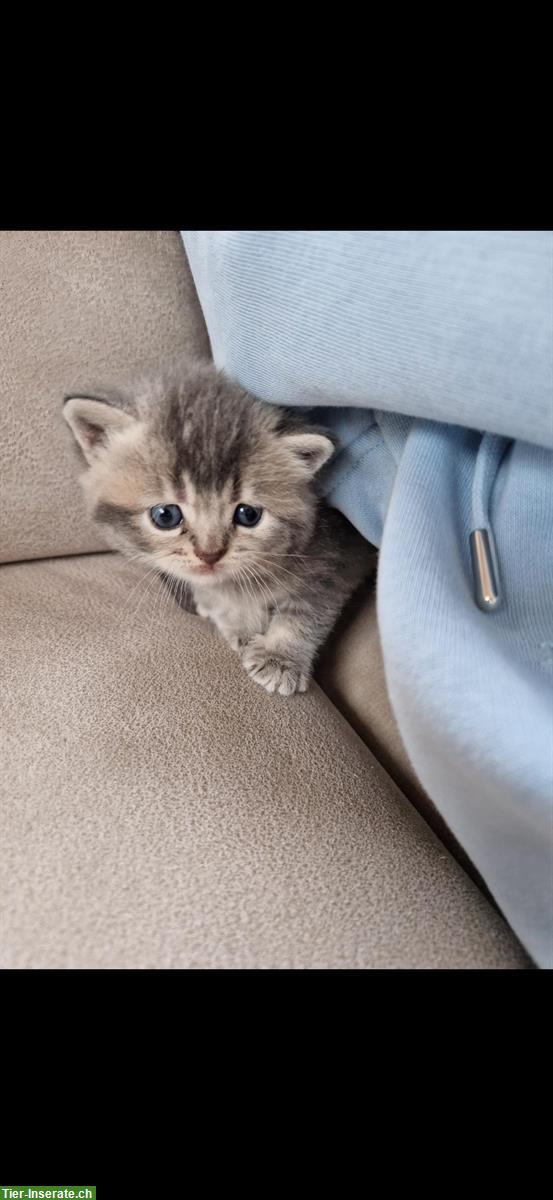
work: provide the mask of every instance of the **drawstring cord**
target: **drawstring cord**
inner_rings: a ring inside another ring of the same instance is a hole
[[[475,603],[485,612],[495,612],[501,605],[503,599],[501,587],[497,550],[491,522],[490,512],[493,489],[501,461],[512,439],[486,433],[482,437],[476,460],[472,491],[472,516],[470,538],[470,547],[474,586]]]

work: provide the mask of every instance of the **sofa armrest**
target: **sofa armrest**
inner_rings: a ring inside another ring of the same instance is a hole
[[[201,357],[209,355],[209,341],[179,233],[168,231],[0,231],[0,508],[12,518],[1,525],[0,562],[95,551],[106,547],[100,533],[87,516],[78,481],[83,466],[61,412],[64,392],[103,379],[121,384],[143,366],[157,364],[179,352]]]

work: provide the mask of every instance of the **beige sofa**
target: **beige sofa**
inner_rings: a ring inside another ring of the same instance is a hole
[[[120,379],[183,348],[207,356],[209,343],[180,239],[175,232],[91,232],[0,233],[1,682],[2,728],[0,802],[0,968],[527,968],[532,965],[418,784],[398,735],[386,694],[370,588],[342,619],[320,663],[319,680],[306,695],[282,701],[251,685],[234,655],[203,621],[179,609],[136,565],[105,551],[100,533],[85,517],[78,482],[80,461],[60,411],[63,391],[101,378]]]

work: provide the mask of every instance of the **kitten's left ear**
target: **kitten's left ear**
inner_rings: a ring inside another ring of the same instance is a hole
[[[325,434],[315,432],[311,433],[286,434],[280,439],[294,458],[295,463],[306,476],[313,477],[329,459],[335,450],[335,446],[331,438]]]
[[[63,415],[70,427],[89,465],[99,458],[108,444],[111,435],[131,428],[135,423],[135,418],[129,410],[129,402],[118,392],[100,392],[94,395],[88,394],[66,395],[64,399]]]

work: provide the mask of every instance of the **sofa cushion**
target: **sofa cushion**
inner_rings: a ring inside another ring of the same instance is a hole
[[[180,351],[208,355],[208,339],[180,237],[172,231],[4,231],[0,235],[0,500],[3,516],[0,539],[0,562],[92,551],[103,546],[102,536],[87,518],[77,480],[83,465],[61,412],[64,391],[105,379],[121,383],[138,369]]]
[[[4,747],[0,811],[3,868],[0,877],[0,966],[4,968],[520,968],[529,965],[527,957],[504,922],[400,792],[364,744],[316,685],[307,694],[287,700],[269,696],[248,679],[234,654],[204,621],[180,610],[154,579],[115,555],[96,555],[0,566],[0,697]]]

